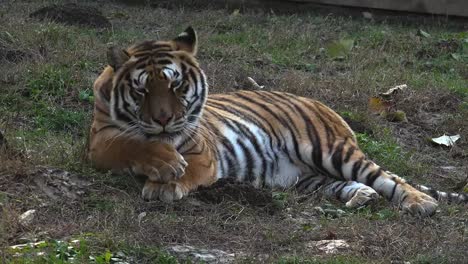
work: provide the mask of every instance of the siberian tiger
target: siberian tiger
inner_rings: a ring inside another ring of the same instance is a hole
[[[240,181],[247,181],[258,187],[287,188],[294,186],[301,191],[310,192],[320,189],[327,195],[335,197],[352,207],[366,205],[381,195],[405,211],[419,216],[431,216],[437,209],[437,200],[413,187],[398,176],[383,169],[367,158],[359,148],[354,133],[343,119],[335,112],[320,102],[288,93],[263,91],[242,91],[226,94],[209,95],[206,77],[195,58],[197,50],[197,39],[195,31],[190,27],[171,41],[146,41],[124,49],[110,48],[108,52],[108,65],[95,82],[94,87],[95,98],[94,119],[90,132],[89,157],[96,167],[148,176],[142,191],[142,198],[171,201],[180,199],[199,186],[207,186],[221,178],[232,177]],[[466,195],[440,192],[421,186],[416,186],[438,198],[460,201],[467,201]]]

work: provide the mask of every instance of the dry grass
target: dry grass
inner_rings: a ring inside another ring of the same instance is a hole
[[[460,191],[468,170],[468,139],[467,43],[466,26],[439,18],[382,19],[379,15],[374,21],[340,15],[329,15],[318,12],[291,14],[270,13],[263,9],[240,7],[241,12],[201,3],[163,6],[159,0],[146,7],[104,1],[87,3],[101,9],[113,24],[112,30],[83,28],[33,20],[27,15],[50,1],[8,1],[0,12],[0,52],[11,51],[7,60],[0,53],[0,128],[8,142],[8,148],[0,153],[0,248],[0,259],[6,263],[48,262],[26,254],[21,258],[13,258],[9,246],[32,240],[65,240],[82,239],[88,246],[82,249],[82,262],[86,263],[88,255],[99,256],[105,253],[123,251],[137,263],[174,263],[175,259],[163,252],[167,246],[185,244],[203,248],[214,248],[237,254],[236,261],[240,263],[274,262],[283,263],[322,262],[329,263],[403,263],[462,263],[467,255],[467,207],[442,204],[440,212],[432,218],[422,220],[400,214],[383,201],[369,208],[349,211],[337,202],[323,200],[319,195],[305,196],[291,192],[272,192],[234,183],[220,183],[210,188],[201,190],[174,204],[141,201],[139,194],[142,184],[140,179],[95,172],[82,159],[92,106],[91,84],[105,64],[105,49],[110,42],[124,47],[139,40],[154,38],[171,38],[190,24],[198,29],[200,41],[199,59],[209,78],[212,93],[232,91],[246,86],[246,77],[250,76],[267,89],[287,91],[319,99],[349,118],[368,140],[364,147],[374,159],[386,167],[420,183],[428,183],[440,189]],[[403,82],[410,86],[397,101],[398,107],[407,113],[409,123],[390,123],[367,112],[367,98]],[[307,246],[310,241],[335,238],[347,240],[351,247],[334,257]],[[354,48],[341,60],[332,60],[325,50],[330,43],[343,38],[355,40]],[[430,145],[426,139],[444,134],[460,134],[462,138],[453,149]],[[48,171],[43,168],[57,168],[70,171],[89,186],[69,187],[62,171]],[[28,209],[37,209],[37,214],[32,226],[19,225],[18,217]],[[334,210],[341,209],[345,212],[339,217],[319,213],[317,206]],[[429,32],[429,39],[417,35],[419,28]],[[452,54],[462,55],[457,61]]]

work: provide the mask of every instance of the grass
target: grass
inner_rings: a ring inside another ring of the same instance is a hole
[[[198,30],[200,42],[198,59],[207,74],[212,93],[232,91],[243,85],[248,75],[269,90],[286,91],[315,98],[327,104],[355,123],[360,146],[369,157],[385,168],[404,177],[442,189],[451,189],[466,178],[468,125],[467,55],[468,35],[460,26],[449,21],[428,24],[393,21],[371,22],[365,19],[309,12],[290,15],[264,12],[181,6],[171,9],[88,0],[89,5],[99,8],[113,23],[111,30],[62,25],[51,21],[42,22],[27,18],[29,13],[53,1],[35,2],[9,1],[0,13],[0,48],[22,50],[28,56],[0,63],[0,130],[8,142],[8,149],[0,154],[0,263],[69,263],[71,256],[85,264],[92,257],[96,263],[108,263],[119,254],[136,263],[190,263],[194,259],[167,254],[168,246],[187,245],[236,253],[236,263],[387,263],[393,261],[417,263],[456,263],[464,260],[467,211],[462,205],[441,205],[439,214],[430,219],[421,220],[404,215],[383,200],[369,207],[351,210],[335,200],[326,201],[317,194],[305,196],[290,190],[254,190],[231,183],[199,191],[175,204],[147,203],[138,198],[142,183],[140,179],[96,171],[83,160],[93,104],[92,83],[106,64],[106,50],[109,45],[125,47],[137,41],[152,38],[172,38],[189,24]],[[409,123],[391,123],[367,111],[368,98],[404,82],[410,87],[397,99],[397,107],[407,114]],[[74,200],[65,193],[78,191],[60,174],[47,173],[49,190],[58,190],[59,198],[54,201],[35,181],[45,167],[68,171],[90,184]],[[352,248],[336,255],[328,255],[317,249],[306,247],[308,242],[331,238],[346,240]],[[451,149],[429,144],[426,139],[444,134],[461,134],[461,140]],[[32,226],[22,226],[17,218],[28,209],[37,209],[37,215]],[[26,242],[45,241],[40,247],[28,247],[13,253],[9,247]],[[430,34],[426,37],[417,33],[420,29]]]
[[[146,247],[138,247],[134,248],[127,245],[119,245],[119,249],[112,250],[96,243],[94,234],[88,234],[81,238],[68,241],[54,240],[41,241],[34,243],[28,243],[24,244],[20,247],[10,248],[9,253],[14,257],[7,259],[5,263],[13,264],[20,263],[33,263],[37,264],[46,263],[89,263],[104,264],[135,261],[132,256],[138,257],[140,261],[149,261],[160,264],[169,264],[178,263],[174,257],[158,249]],[[95,251],[98,247],[101,251]]]

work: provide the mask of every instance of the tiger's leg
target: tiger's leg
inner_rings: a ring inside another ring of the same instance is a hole
[[[199,144],[202,146],[199,151],[195,150],[195,154],[184,154],[184,157],[188,164],[188,165],[185,169],[185,173],[181,178],[175,179],[166,183],[159,183],[147,181],[144,187],[144,191],[153,193],[150,199],[158,198],[165,202],[171,202],[174,200],[178,200],[184,197],[191,191],[195,190],[200,186],[207,186],[212,184],[217,180],[216,175],[216,164],[214,159],[212,158],[210,150],[202,144]]]
[[[139,174],[147,176],[150,181],[167,182],[183,175],[187,164],[183,157],[170,145],[157,142],[146,142],[126,137],[120,130],[110,127],[106,129],[97,130],[93,128],[91,131],[88,157],[95,167],[102,169],[111,170],[117,172],[124,172],[129,171],[133,174]]]
[[[335,178],[344,181],[355,181],[367,185],[389,200],[398,205],[401,209],[414,215],[429,216],[435,213],[437,206],[437,201],[428,195],[416,189],[412,186],[405,182],[405,180],[396,175],[389,173],[373,162],[365,157],[352,138],[348,138],[343,140],[335,142],[331,150],[322,152],[320,168]]]
[[[378,193],[370,187],[354,181],[339,181],[323,175],[316,176],[304,177],[297,185],[298,190],[307,192],[322,191],[326,196],[336,198],[343,202],[345,202],[347,207],[351,208],[355,208],[369,204],[374,201],[379,197]]]

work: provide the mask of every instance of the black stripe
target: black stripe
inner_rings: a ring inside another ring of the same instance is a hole
[[[361,174],[362,173],[371,165],[371,162],[369,161],[365,161],[367,162],[364,166],[364,167],[360,169]],[[356,174],[356,180],[359,175],[357,175],[357,173],[359,173],[358,171]]]
[[[245,158],[246,158],[246,164],[244,174],[242,179],[249,182],[253,182],[255,179],[254,175],[253,174],[254,162],[253,157],[247,146],[246,146],[242,140],[238,139],[237,138],[237,143],[240,147],[241,148]]]
[[[253,146],[258,156],[257,156],[262,165],[262,170],[259,175],[254,175],[257,176],[261,176],[262,178],[262,182],[266,181],[265,180],[265,173],[267,169],[266,166],[267,166],[266,162],[264,158],[264,152],[260,146],[260,145],[255,135],[250,131],[248,127],[241,123],[234,120],[231,121],[235,123],[242,133],[242,135],[246,137]]]
[[[367,176],[366,183],[367,186],[373,187],[373,184],[378,177],[382,175],[383,170],[384,169],[380,168],[375,171],[371,173]]]
[[[110,128],[112,128],[116,129],[121,130],[120,127],[117,126],[112,124],[110,124],[105,126],[104,126],[99,129],[95,131],[95,135],[96,134],[104,130],[106,130]]]
[[[157,60],[156,59],[155,64],[166,65],[172,64],[173,62],[167,59],[159,59],[161,60]]]
[[[354,153],[356,149],[354,146],[350,146],[347,151],[343,160],[344,163],[350,162],[349,161],[351,157]]]
[[[331,157],[333,166],[337,172],[338,172],[341,179],[346,180],[343,175],[342,166],[343,165],[342,160],[342,154],[345,143],[345,141],[343,141],[339,143],[339,144],[335,149],[335,150]]]
[[[394,187],[392,189],[391,196],[390,194],[389,200],[392,201],[394,197],[397,187],[398,183],[399,184],[395,179],[396,178],[392,178],[392,179],[394,183]]]
[[[440,198],[438,191],[434,190],[436,189],[429,188],[429,190],[428,190],[430,195],[437,200],[441,199]]]
[[[205,127],[207,127],[212,133],[216,135],[216,138],[226,152],[227,162],[228,162],[227,166],[227,176],[231,177],[236,175],[237,169],[236,162],[232,161],[235,159],[236,155],[233,147],[229,140],[220,132],[219,127],[220,126],[215,126],[210,122],[203,122]],[[218,120],[227,126],[230,126],[230,124],[226,124],[224,119],[219,119],[213,112],[209,112],[209,114],[213,115],[213,118],[218,118]]]
[[[334,176],[324,168],[322,162],[322,154],[320,138],[319,138],[317,130],[315,126],[310,118],[304,111],[301,107],[296,104],[296,101],[291,100],[291,104],[293,105],[295,109],[305,121],[309,122],[305,122],[308,135],[311,140],[313,149],[312,152],[312,156],[314,164],[322,174]],[[276,95],[284,98],[283,94],[273,93]]]
[[[352,181],[357,181],[358,174],[358,170],[359,172],[361,165],[362,167],[363,159],[364,158],[361,158],[355,162],[353,166],[351,178]]]
[[[342,191],[344,188],[345,187],[347,186],[348,182],[345,181],[343,182],[337,186],[335,188],[335,194],[337,198],[340,198]]]
[[[214,100],[208,100],[207,105],[214,108],[236,115],[245,119],[250,123],[254,124],[262,130],[267,134],[270,130],[273,135],[279,141],[278,145],[282,139],[284,143],[284,137],[279,137],[275,130],[271,124],[265,120],[258,113],[254,112],[245,112],[246,105],[239,103],[235,103],[227,99],[226,101],[234,104],[229,108],[225,105]],[[256,118],[264,120],[268,127],[268,129],[261,123],[255,120]],[[272,140],[273,140],[271,136],[269,136],[270,149],[274,149]],[[223,100],[224,102],[224,98],[219,100]],[[238,108],[241,107],[241,109]]]

